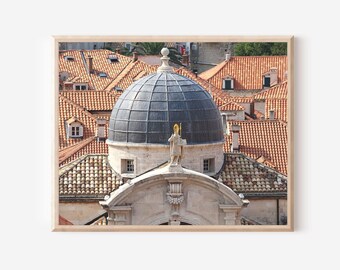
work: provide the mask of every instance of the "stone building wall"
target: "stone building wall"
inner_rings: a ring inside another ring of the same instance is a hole
[[[133,144],[131,143],[127,144],[118,143],[114,144],[109,144],[109,162],[113,169],[120,174],[125,170],[122,167],[122,159],[134,159],[135,173],[130,175],[133,177],[143,173],[160,165],[161,164],[170,160],[170,147],[166,145],[148,144]],[[215,159],[214,166],[214,170],[207,175],[214,175],[220,170],[224,161],[223,144],[223,143],[190,145],[184,146],[182,161],[183,167],[199,172],[203,173],[203,160],[213,158]]]

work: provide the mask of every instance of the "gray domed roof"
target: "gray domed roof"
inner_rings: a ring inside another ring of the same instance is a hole
[[[168,139],[173,132],[172,128],[175,123],[182,123],[182,138],[186,139],[188,144],[199,144],[216,142],[220,142],[224,140],[221,117],[218,109],[212,99],[209,93],[196,83],[188,78],[175,73],[156,73],[145,77],[133,83],[120,97],[117,101],[112,111],[110,120],[108,142],[152,143],[157,144],[168,144]]]

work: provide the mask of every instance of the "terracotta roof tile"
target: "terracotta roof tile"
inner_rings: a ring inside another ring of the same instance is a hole
[[[94,137],[96,128],[96,118],[82,107],[63,96],[59,94],[59,125],[58,129],[59,133],[59,145],[60,149],[79,143],[82,139],[86,139],[90,137]],[[67,136],[65,126],[65,121],[69,120],[72,117],[77,117],[82,124],[83,122],[83,138],[71,138],[67,139]]]
[[[213,85],[219,89],[222,89],[222,79],[226,77],[226,76],[230,76],[234,78],[234,89],[237,90],[246,89],[250,90],[255,89],[263,89],[263,77],[264,73],[269,72],[271,67],[278,67],[278,81],[279,83],[285,80],[285,73],[288,69],[287,56],[235,56],[228,61],[224,61],[218,65],[204,72],[199,75],[201,78],[206,80]]]
[[[288,138],[287,135],[287,126],[284,122],[276,120],[256,120],[254,121],[228,121],[229,125],[239,125],[241,129],[239,135],[240,152],[254,159],[256,159],[261,156],[265,157],[265,159],[271,162],[274,166],[273,168],[277,170],[282,174],[287,175],[288,156],[287,149]],[[226,136],[225,151],[230,153],[230,146],[232,142],[232,132],[229,133],[231,134]]]
[[[108,194],[117,188],[123,183],[122,179],[117,176],[111,168],[109,164],[107,155],[91,154],[78,159],[64,170],[63,170],[59,177],[59,194],[61,199],[66,199],[70,198],[79,200],[98,199],[102,199]],[[242,193],[247,196],[248,195],[259,196],[270,193],[272,196],[276,195],[285,196],[287,191],[287,181],[286,177],[274,170],[239,153],[228,153],[225,157],[225,161],[223,169],[220,175],[222,182],[231,188],[237,193]]]
[[[90,137],[82,140],[76,144],[66,147],[59,151],[59,164],[61,164],[66,160],[77,152],[88,144],[95,139],[94,137]]]
[[[59,176],[59,193],[61,199],[70,197],[75,198],[92,199],[90,198],[101,199],[122,184],[121,179],[117,177],[111,168],[108,162],[107,155],[88,155]]]
[[[241,107],[243,106],[237,104],[237,103],[231,101],[229,102],[228,102],[218,107],[220,111],[244,111],[244,107]]]
[[[268,119],[269,119],[270,111],[273,110],[274,112],[274,118],[280,120],[287,122],[288,118],[287,119],[288,112],[288,108],[287,99],[267,99],[265,102],[265,118]]]
[[[286,80],[285,82],[283,82],[270,88],[260,92],[254,95],[254,100],[276,99],[287,99],[288,91],[288,84]]]
[[[60,94],[68,99],[84,108],[89,111],[111,111],[116,101],[119,97],[121,93],[102,91],[94,91],[90,90],[86,91],[70,91],[64,90],[66,91],[60,91]]]
[[[68,51],[61,51],[59,54],[59,72],[68,72],[71,78],[77,77],[77,82],[89,83],[89,89],[94,90],[104,90],[126,67],[132,60],[130,57],[124,56],[113,52],[108,50],[72,50]],[[88,74],[87,70],[87,66],[86,62],[89,55],[93,58],[93,66],[94,74]],[[109,55],[113,55],[117,56],[118,60],[117,62],[112,62],[108,60]],[[65,56],[70,56],[74,57],[74,61],[69,61],[65,59]],[[107,73],[107,77],[100,77],[98,74],[102,72]]]
[[[226,161],[220,177],[222,178],[223,183],[227,185],[237,193],[243,193],[244,195],[269,193],[274,194],[280,194],[284,195],[287,191],[287,181],[286,177],[274,170],[245,156],[245,155],[237,153],[228,153],[226,156]]]
[[[265,118],[269,120],[269,114],[270,110],[274,110],[274,118],[277,119],[287,122],[287,118],[288,104],[287,100],[288,90],[288,84],[286,80],[285,82],[284,82],[269,89],[261,92],[255,95],[254,94],[254,98],[255,102],[264,100],[265,102]]]
[[[125,90],[136,80],[144,76],[148,75],[157,71],[157,66],[150,65],[145,63],[145,62],[138,60],[134,62],[132,62],[112,81],[106,88],[106,90],[114,90],[114,87],[118,86],[122,89]]]
[[[61,160],[60,166],[63,166],[85,155],[90,154],[108,154],[108,145],[103,141],[98,141],[94,138],[93,138],[90,143],[88,143],[83,146],[79,149],[75,149],[78,150],[72,153],[72,154]]]

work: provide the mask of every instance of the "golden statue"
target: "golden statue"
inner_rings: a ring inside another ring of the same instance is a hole
[[[182,127],[177,124],[176,123],[173,127],[173,132],[174,132],[170,138],[168,140],[170,143],[170,154],[171,158],[170,165],[172,166],[176,166],[180,164],[182,156],[183,156],[183,146],[187,144],[186,140],[181,138],[180,132]]]

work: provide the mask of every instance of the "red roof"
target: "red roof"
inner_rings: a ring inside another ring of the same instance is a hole
[[[206,80],[219,89],[222,89],[222,79],[228,76],[234,77],[234,90],[242,90],[263,89],[263,75],[270,70],[270,68],[274,67],[278,68],[278,81],[279,83],[285,80],[285,74],[288,68],[288,63],[287,56],[234,56],[228,61],[224,61],[218,65],[204,72],[199,75],[202,79]]]
[[[288,145],[287,126],[284,122],[276,120],[256,120],[254,121],[227,121],[231,125],[239,125],[240,129],[239,138],[240,152],[254,159],[262,156],[272,164],[272,167],[287,176],[288,154]],[[225,151],[230,153],[230,145],[232,142],[232,132],[229,133],[231,134],[226,136]]]
[[[61,51],[59,54],[59,72],[67,72],[70,78],[76,78],[77,83],[88,83],[91,90],[104,90],[125,68],[132,60],[131,58],[123,55],[118,54],[108,50],[70,50],[68,51]],[[92,56],[94,74],[88,74],[87,70],[87,66],[88,56]],[[116,62],[112,62],[108,59],[110,55],[115,55],[119,61]],[[75,60],[66,60],[64,56],[72,56]],[[108,77],[102,77],[98,75],[101,73],[105,73]]]

